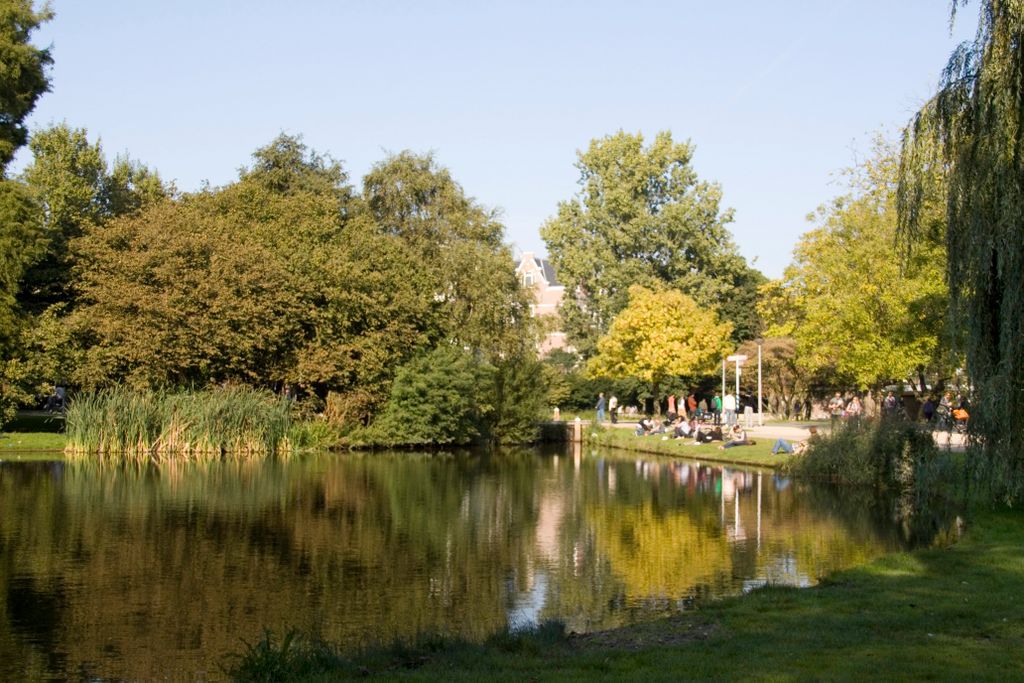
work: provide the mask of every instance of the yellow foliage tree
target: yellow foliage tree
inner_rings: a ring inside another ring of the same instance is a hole
[[[596,355],[588,362],[587,371],[593,377],[627,378],[634,377],[651,383],[657,406],[658,386],[666,379],[676,376],[692,377],[710,371],[728,347],[732,324],[719,321],[716,310],[699,307],[693,299],[677,290],[655,291],[635,284],[629,290],[630,304],[615,317],[607,334],[598,340]]]

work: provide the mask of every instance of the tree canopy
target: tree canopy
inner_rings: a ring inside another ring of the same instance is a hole
[[[976,443],[982,447],[983,457],[972,459],[983,466],[979,473],[995,494],[1010,502],[1024,501],[1024,424],[1019,417],[1024,413],[1024,166],[1024,49],[1024,4],[1014,1],[981,0],[976,38],[955,48],[943,73],[937,93],[910,123],[905,136],[900,211],[907,240],[914,249],[920,241],[927,241],[927,223],[921,219],[923,167],[938,166],[948,169],[949,190],[945,206],[948,225],[945,239],[948,256],[946,276],[949,285],[951,321],[964,331],[964,349],[975,396],[971,427]],[[953,2],[954,17],[960,3]]]
[[[74,307],[52,307],[38,321],[64,340],[62,362],[75,385],[97,388],[121,381],[140,386],[199,386],[228,382],[274,387],[292,386],[333,406],[332,414],[365,424],[390,400],[406,400],[391,387],[398,368],[435,348],[461,348],[497,379],[488,385],[492,393],[515,394],[500,381],[530,367],[534,344],[527,300],[514,275],[514,264],[493,213],[476,204],[432,157],[404,153],[386,158],[366,176],[363,193],[355,192],[342,165],[307,148],[298,137],[281,136],[254,153],[252,167],[241,169],[238,180],[224,187],[136,202],[137,209],[119,217],[105,207],[89,219],[71,221],[82,234],[69,240],[71,276],[76,297]],[[505,408],[488,395],[493,414],[513,426]],[[97,193],[84,190],[76,206],[92,206]],[[83,149],[102,160],[98,147],[78,145]],[[483,424],[481,435],[502,431]],[[32,174],[48,166],[37,160]],[[95,177],[105,178],[101,162]]]
[[[822,207],[812,216],[819,226],[804,235],[794,251],[794,261],[785,271],[782,279],[763,287],[762,312],[770,323],[768,335],[795,338],[797,360],[806,371],[832,374],[835,383],[874,389],[886,383],[914,379],[926,369],[940,374],[948,370],[950,351],[945,323],[946,291],[943,276],[946,256],[938,243],[924,244],[901,263],[896,248],[897,222],[895,195],[898,155],[880,140],[872,157],[851,171],[851,192]]]
[[[33,110],[39,97],[50,89],[49,68],[53,61],[49,48],[38,48],[30,43],[31,34],[54,15],[48,6],[39,11],[34,10],[32,0],[0,0],[0,97],[0,174],[4,173],[18,148],[25,144],[28,134],[24,121]]]
[[[676,143],[669,132],[661,132],[646,146],[642,135],[620,132],[591,142],[587,151],[579,153],[580,189],[576,197],[559,204],[557,214],[540,228],[551,259],[569,295],[561,308],[569,339],[585,357],[594,352],[597,338],[608,330],[613,318],[627,305],[630,285],[671,287],[687,293],[703,305],[718,305],[739,339],[755,335],[759,327],[755,309],[756,289],[764,277],[749,267],[737,251],[726,226],[732,219],[732,210],[721,208],[721,187],[699,179],[692,165],[693,147],[689,142]]]
[[[677,290],[653,290],[635,284],[629,290],[629,303],[614,319],[607,334],[598,341],[596,354],[588,363],[587,370],[592,376],[616,378],[637,377],[652,384],[654,397],[658,399],[658,388],[668,377],[679,376],[693,377],[713,370],[727,348],[732,328],[731,323],[720,322],[714,310],[701,307],[690,297]]]

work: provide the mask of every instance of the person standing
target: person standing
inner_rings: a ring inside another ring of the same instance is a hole
[[[845,412],[848,421],[855,423],[858,421],[862,413],[862,406],[858,397],[854,395],[846,407]]]
[[[722,402],[722,406],[724,413],[725,422],[727,426],[732,427],[736,422],[736,407],[737,409],[736,397],[731,393],[727,393]]]
[[[712,403],[712,410],[714,417],[714,425],[721,425],[722,403],[722,398],[717,393],[713,396]]]
[[[898,410],[898,401],[893,391],[889,391],[883,401],[883,413],[889,417],[895,417]]]
[[[831,419],[831,426],[834,431],[837,424],[842,417],[845,409],[845,405],[840,392],[836,392],[834,396],[828,403],[828,408]]]
[[[678,415],[676,408],[676,398],[674,394],[670,394],[667,399],[668,403],[668,415],[670,419],[674,419],[674,417]]]
[[[927,423],[931,424],[934,415],[936,410],[934,401],[932,396],[929,395],[926,400],[921,409],[922,416]]]
[[[610,415],[610,420],[612,424],[617,424],[617,416],[618,400],[615,395],[611,395],[608,402],[608,407]]]
[[[600,392],[596,406],[596,422],[599,424],[603,423],[605,416],[606,400],[603,392]]]

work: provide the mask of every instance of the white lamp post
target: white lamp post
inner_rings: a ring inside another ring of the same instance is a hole
[[[740,368],[741,363],[747,360],[748,356],[741,354],[734,354],[729,356],[728,356],[726,360],[735,363],[735,397],[737,412],[738,415],[739,411],[739,397],[740,393],[739,389],[741,369]]]
[[[758,405],[757,409],[758,415],[758,427],[763,426],[762,399],[762,339],[757,339],[758,359]]]
[[[721,397],[723,401],[724,399],[726,388],[726,366],[727,362],[726,359],[723,359],[722,366],[722,384]]]

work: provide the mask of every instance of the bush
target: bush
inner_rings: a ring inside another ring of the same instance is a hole
[[[842,425],[829,434],[812,438],[805,456],[791,460],[787,467],[791,474],[803,477],[840,483],[873,485],[902,490],[934,482],[941,457],[930,432],[924,431],[912,423],[901,420],[884,419],[880,420],[861,420]]]
[[[470,353],[451,347],[440,347],[409,362],[399,370],[392,386],[390,398],[384,410],[368,428],[354,432],[352,436],[353,443],[388,445],[465,445],[480,436],[483,417],[491,410],[491,406],[481,400],[480,386],[490,384],[491,368],[478,363]]]
[[[409,362],[399,370],[392,386],[390,398],[383,411],[369,427],[353,431],[350,438],[351,444],[396,446],[417,445],[466,445],[479,441],[490,440],[506,443],[532,442],[537,437],[537,423],[543,412],[545,396],[540,363],[529,357],[514,357],[501,360],[495,365],[480,360],[471,352],[451,347],[440,347]]]

